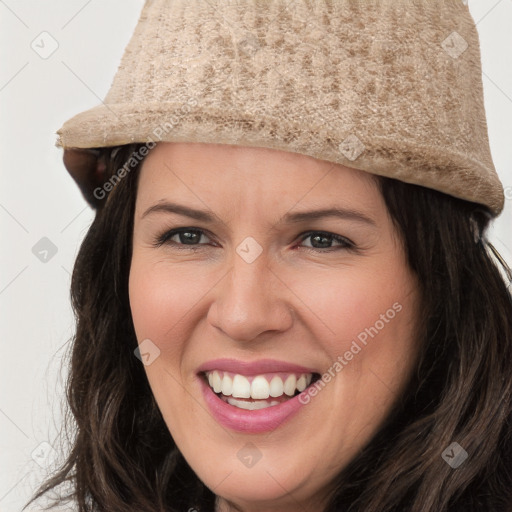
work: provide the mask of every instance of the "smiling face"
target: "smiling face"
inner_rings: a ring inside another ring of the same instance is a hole
[[[193,143],[162,143],[152,150],[142,165],[137,194],[129,291],[136,338],[151,353],[144,367],[152,390],[173,439],[196,474],[219,498],[219,510],[232,510],[231,503],[246,511],[318,511],[334,478],[370,440],[406,387],[418,350],[414,332],[419,308],[418,283],[406,264],[405,254],[372,175],[302,155],[269,149]]]

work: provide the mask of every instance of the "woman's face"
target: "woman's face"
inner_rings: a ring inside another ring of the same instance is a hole
[[[327,498],[329,484],[371,439],[404,390],[415,361],[417,345],[414,333],[419,306],[418,283],[406,264],[404,252],[377,186],[370,174],[298,154],[269,149],[194,143],[161,143],[152,150],[142,165],[136,203],[129,291],[135,329],[150,386],[173,439],[196,474],[219,498],[218,510],[270,511],[317,511]]]

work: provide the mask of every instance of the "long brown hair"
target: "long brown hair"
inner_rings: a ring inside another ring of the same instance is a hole
[[[484,207],[428,189],[387,178],[375,177],[404,246],[410,267],[419,278],[423,302],[421,353],[406,394],[395,406],[376,435],[333,482],[331,500],[324,512],[512,512],[512,299],[506,283],[489,252],[489,245],[485,240],[490,217]],[[179,512],[192,508],[204,512],[214,512],[215,495],[200,481],[184,459],[169,432],[154,399],[141,362],[133,355],[137,345],[128,298],[128,283],[138,167],[130,171],[104,199],[81,246],[73,271],[71,293],[76,322],[66,392],[69,409],[65,425],[72,440],[71,450],[61,468],[38,489],[28,504],[69,482],[73,490],[61,498],[76,503],[79,512]],[[108,177],[113,176],[141,146],[128,144],[113,153],[104,149]],[[455,441],[468,453],[468,458],[455,470],[441,455]]]

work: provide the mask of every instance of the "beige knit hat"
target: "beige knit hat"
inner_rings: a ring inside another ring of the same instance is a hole
[[[98,208],[89,189],[101,173],[93,154],[72,148],[101,148],[137,142],[180,141],[258,146],[295,152],[426,187],[488,206],[495,217],[504,207],[504,191],[492,162],[484,107],[479,36],[465,0],[146,0],[141,16],[104,103],[69,119],[59,131],[57,145],[66,148],[64,163],[92,205]]]

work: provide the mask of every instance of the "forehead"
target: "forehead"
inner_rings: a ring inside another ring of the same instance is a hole
[[[172,198],[186,199],[200,206],[206,204],[246,208],[257,207],[264,212],[266,208],[278,209],[289,209],[299,203],[306,203],[312,207],[331,203],[374,210],[382,206],[382,199],[374,176],[368,173],[301,154],[266,148],[217,144],[189,143],[159,143],[148,155],[142,165],[140,172],[137,202],[142,205],[161,200]]]

